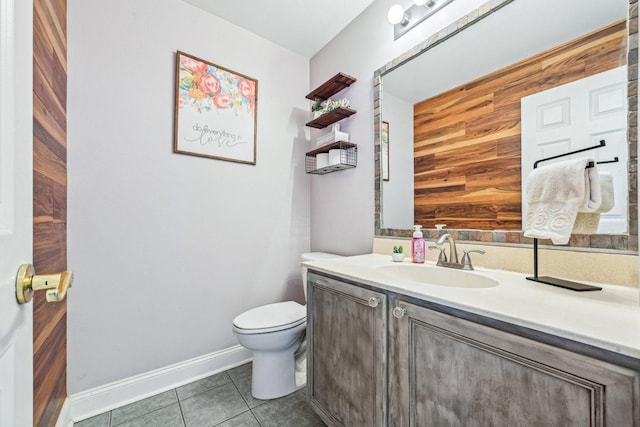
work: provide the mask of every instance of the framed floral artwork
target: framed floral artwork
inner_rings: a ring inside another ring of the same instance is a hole
[[[176,55],[175,111],[174,124],[174,152],[222,160],[256,165],[256,138],[258,81],[254,79],[182,52],[178,51]]]

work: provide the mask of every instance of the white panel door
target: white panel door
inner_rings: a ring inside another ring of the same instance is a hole
[[[31,427],[33,423],[33,385],[32,316],[33,304],[18,304],[15,289],[15,277],[20,264],[31,263],[32,255],[32,57],[32,32],[33,0],[0,0],[0,427]]]
[[[591,157],[598,161],[606,161],[618,157],[619,163],[604,164],[598,165],[599,171],[613,174],[615,204],[612,210],[601,215],[598,233],[627,233],[628,187],[627,101],[627,67],[623,66],[612,70],[522,98],[521,103],[521,114],[522,134],[521,143],[523,192],[522,196],[523,216],[523,228],[526,221],[527,206],[524,184],[536,160],[599,144],[599,140],[606,140],[606,147],[577,154],[572,157]],[[540,165],[548,165],[554,161],[548,161]],[[555,161],[566,160],[571,157],[566,157]]]

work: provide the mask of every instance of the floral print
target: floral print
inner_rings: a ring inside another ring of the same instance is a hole
[[[178,108],[195,108],[199,113],[206,112],[216,109],[231,109],[236,113],[254,113],[256,102],[256,82],[214,65],[202,62],[182,54],[180,58]]]

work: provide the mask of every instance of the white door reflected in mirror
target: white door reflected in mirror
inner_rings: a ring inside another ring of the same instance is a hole
[[[592,146],[597,146],[600,140],[606,140],[606,146],[597,149],[556,160],[560,161],[578,157],[591,157],[597,162],[608,161],[618,156],[619,162],[597,165],[599,171],[611,174],[613,178],[614,204],[612,209],[601,214],[597,229],[593,232],[616,234],[627,233],[627,209],[628,181],[627,172],[628,153],[626,145],[627,131],[627,67],[624,66],[522,98],[521,103],[521,159],[522,182],[525,183],[535,161]],[[527,216],[526,190],[522,185],[522,215],[524,228]],[[553,160],[540,165],[553,164]]]

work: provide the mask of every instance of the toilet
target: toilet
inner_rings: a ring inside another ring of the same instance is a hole
[[[264,305],[251,309],[237,316],[233,321],[233,330],[240,344],[253,352],[252,385],[251,393],[254,398],[261,399],[274,399],[292,393],[306,384],[306,306],[293,301],[287,301]],[[309,261],[334,258],[339,258],[339,255],[317,252],[301,254],[301,261]],[[307,269],[302,267],[302,279],[306,301],[306,277]]]

